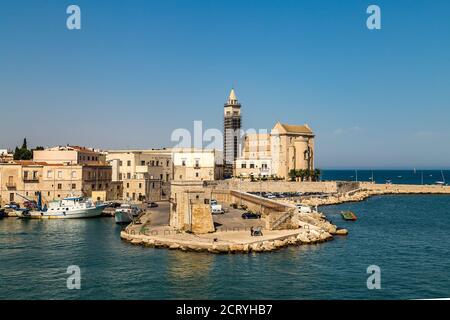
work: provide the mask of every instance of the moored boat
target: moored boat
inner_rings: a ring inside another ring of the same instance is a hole
[[[19,218],[38,219],[72,219],[96,217],[101,216],[103,209],[107,206],[104,204],[95,204],[92,200],[81,197],[69,197],[58,201],[50,202],[48,208],[41,210],[37,210],[24,212],[20,215],[18,215]]]
[[[116,224],[128,224],[132,222],[134,218],[137,218],[139,214],[140,210],[135,206],[128,204],[123,204],[118,208],[117,208],[114,215]]]
[[[354,221],[358,219],[357,218],[355,214],[351,211],[345,211],[341,213],[342,216],[344,220],[350,221]]]

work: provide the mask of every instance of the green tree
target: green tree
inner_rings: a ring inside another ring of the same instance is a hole
[[[27,141],[25,137],[21,148],[16,147],[14,152],[13,159],[16,160],[31,160],[32,158],[32,151],[27,149]]]
[[[297,173],[295,169],[291,169],[289,172],[289,177],[291,181],[296,181]]]

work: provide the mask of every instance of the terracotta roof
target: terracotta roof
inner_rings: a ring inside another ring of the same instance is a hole
[[[46,162],[39,162],[31,160],[15,160],[10,163],[14,164],[18,164],[24,166],[61,166],[65,165],[63,163],[57,164],[50,164]]]

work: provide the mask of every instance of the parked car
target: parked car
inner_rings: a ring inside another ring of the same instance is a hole
[[[211,213],[214,214],[223,214],[226,212],[221,208],[212,208]]]
[[[259,219],[261,218],[261,214],[256,213],[248,211],[244,213],[243,213],[241,217],[244,219]]]
[[[147,204],[147,208],[153,208],[158,207],[158,204],[154,202],[151,202]]]
[[[217,200],[213,199],[210,201],[210,204],[211,206],[216,205],[218,204]]]

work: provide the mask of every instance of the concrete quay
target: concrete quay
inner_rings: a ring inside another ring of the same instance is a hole
[[[141,219],[142,225],[131,224],[125,230],[121,232],[121,238],[135,245],[140,245],[157,248],[163,248],[194,252],[205,252],[221,254],[232,253],[269,252],[289,246],[305,245],[322,243],[333,239],[333,234],[338,235],[346,235],[347,231],[344,229],[339,230],[334,226],[325,221],[320,222],[317,217],[311,216],[307,218],[316,221],[316,225],[303,221],[304,219],[297,220],[297,228],[293,229],[277,230],[262,230],[263,236],[251,236],[249,228],[241,229],[222,229],[219,231],[203,234],[196,234],[180,231],[172,227],[166,225],[162,226],[152,226],[150,221],[151,219],[151,213],[147,213]]]

